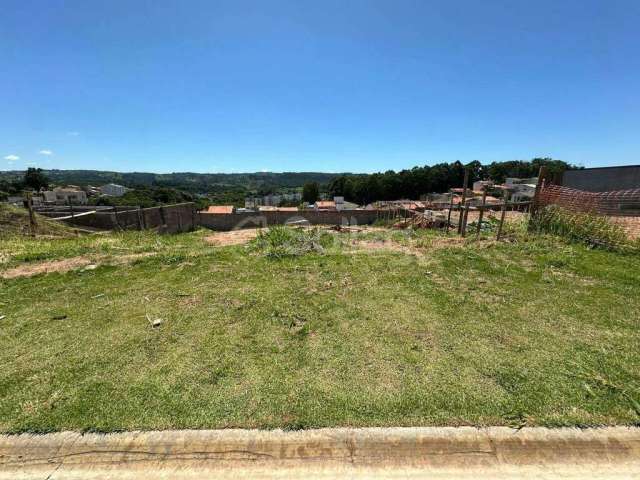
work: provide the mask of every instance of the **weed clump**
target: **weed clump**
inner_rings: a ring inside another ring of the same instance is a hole
[[[548,233],[563,237],[573,242],[586,244],[590,246],[599,247],[611,250],[618,250],[637,249],[636,245],[628,239],[626,232],[622,227],[611,222],[606,216],[585,212],[572,212],[555,205],[550,205],[540,210],[532,219],[532,227],[540,233]]]
[[[283,226],[273,226],[265,231],[261,231],[248,245],[248,250],[260,253],[267,257],[276,258],[280,258],[304,255],[310,253],[324,253],[326,248],[332,243],[333,238],[329,233],[324,232],[317,228],[305,229],[300,229]]]

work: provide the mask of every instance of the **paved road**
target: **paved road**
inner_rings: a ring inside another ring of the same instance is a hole
[[[439,479],[574,478],[640,478],[640,429],[619,427],[587,430],[533,428],[518,430],[501,427],[481,429],[464,427],[460,428],[406,428],[324,429],[292,432],[245,430],[137,432],[104,435],[67,432],[45,435],[0,436],[0,479],[29,479],[48,480],[71,479],[161,479],[184,480],[213,478],[220,479],[269,479],[302,478],[306,480],[337,478],[400,479],[435,478]]]

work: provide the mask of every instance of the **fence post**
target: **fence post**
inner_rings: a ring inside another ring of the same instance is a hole
[[[448,213],[446,228],[445,233],[448,234],[449,226],[450,228],[451,213],[453,205],[453,193],[450,189],[450,201]]]
[[[468,179],[469,177],[469,169],[465,168],[464,174],[463,187],[463,191],[460,206],[464,209],[466,199]],[[463,217],[462,219],[463,212],[461,208],[458,223],[458,233],[461,234],[462,232],[462,227]]]
[[[26,192],[26,198],[27,208],[29,213],[30,229],[30,233],[32,237],[36,237],[36,232],[37,226],[33,206],[32,196],[31,192]]]
[[[501,235],[504,222],[505,219],[507,203],[509,198],[509,192],[505,190],[504,195],[504,199],[501,210],[501,216],[496,235],[496,240],[500,240]]]
[[[483,191],[481,205],[476,232],[476,238],[479,238],[481,231],[481,225],[483,220],[484,212],[484,208],[486,204],[486,188],[483,188]]]
[[[463,221],[461,231],[461,236],[465,238],[468,218],[468,214],[470,207],[469,203],[467,201],[467,203],[464,208],[464,209],[461,213],[463,216]]]
[[[534,196],[531,202],[529,209],[529,217],[528,230],[531,231],[534,225],[534,217],[536,216],[540,200],[539,198],[541,190],[544,188],[544,184],[548,170],[544,165],[540,167],[538,177],[538,181],[536,185]]]

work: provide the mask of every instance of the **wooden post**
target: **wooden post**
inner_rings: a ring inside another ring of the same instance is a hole
[[[453,208],[453,193],[450,189],[450,201],[448,214],[446,228],[445,233],[449,234],[448,233],[450,225],[452,208]]]
[[[539,168],[538,180],[535,191],[533,199],[531,201],[529,208],[529,217],[528,230],[531,231],[534,227],[534,222],[533,220],[537,213],[538,208],[539,204],[539,198],[541,190],[544,188],[544,184],[548,171],[547,167],[543,165]]]
[[[469,201],[465,206],[463,211],[461,212],[463,220],[461,228],[461,237],[465,237],[466,233],[466,229],[468,217],[469,207],[470,209]]]
[[[506,209],[509,196],[509,195],[508,191],[505,191],[504,195],[504,199],[501,210],[501,216],[496,235],[496,240],[500,240],[506,213]]]
[[[37,225],[35,215],[33,209],[32,195],[31,192],[25,192],[26,198],[27,208],[29,213],[30,229],[30,233],[32,237],[36,236]]]
[[[463,187],[463,192],[460,205],[464,209],[466,199],[468,179],[469,177],[469,169],[465,168],[464,174]],[[462,224],[463,220],[462,213],[462,209],[460,212],[458,222],[458,233],[461,234],[462,232]]]
[[[481,225],[483,220],[484,212],[484,208],[486,204],[486,188],[483,188],[483,192],[482,196],[481,207],[479,213],[478,222],[476,232],[476,238],[479,238],[481,231]]]
[[[546,166],[541,166],[539,170],[538,181],[535,191],[530,211],[532,216],[537,212],[537,208],[539,203],[539,199],[540,191],[544,188],[544,184],[548,173],[548,170]]]

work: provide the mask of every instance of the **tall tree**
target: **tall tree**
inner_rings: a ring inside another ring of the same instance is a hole
[[[30,188],[36,191],[38,191],[43,188],[47,188],[49,184],[49,180],[43,172],[41,168],[37,168],[29,167],[25,173],[24,180],[24,184],[25,188]]]
[[[319,184],[316,182],[308,182],[303,185],[302,197],[303,201],[310,203],[314,203],[318,200],[319,196]]]

